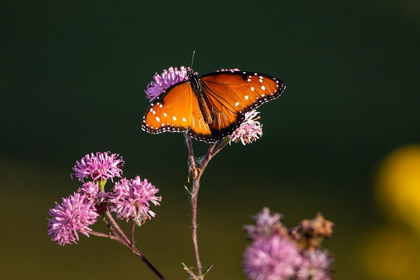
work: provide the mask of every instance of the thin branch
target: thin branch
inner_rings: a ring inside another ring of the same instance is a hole
[[[154,274],[160,278],[158,279],[165,280],[164,276],[149,262],[147,258],[143,255],[142,254],[136,247],[131,247],[133,253],[137,255],[154,273],[156,273]]]
[[[189,171],[192,175],[193,179],[195,179],[198,175],[198,170],[196,166],[194,155],[193,147],[191,137],[186,133],[184,133],[189,154],[189,163],[190,161]]]
[[[201,263],[199,255],[198,243],[197,232],[197,206],[198,198],[199,180],[201,173],[200,171],[198,177],[194,180],[193,184],[192,205],[192,237],[196,263],[198,275],[201,277],[202,272],[201,269]]]
[[[130,248],[130,244],[120,237],[116,230],[114,229],[108,220],[104,217],[103,222],[104,220],[104,222],[110,230],[112,232],[108,235],[113,236],[117,239],[116,240],[120,241],[123,245],[128,246],[128,248]]]
[[[124,240],[127,244],[130,244],[130,242],[128,238],[119,226],[115,221],[108,209],[107,209],[105,213],[108,220],[111,224],[112,226]]]
[[[126,244],[124,240],[120,237],[118,235],[114,235],[111,233],[108,234],[92,231],[91,230],[90,234],[95,236],[109,238],[112,240],[118,241],[119,242],[128,248],[130,248],[129,244]]]
[[[193,180],[192,201],[192,234],[193,244],[197,269],[198,279],[202,279],[202,268],[200,259],[199,254],[198,244],[197,229],[197,220],[198,198],[198,194],[200,183],[200,179],[207,165],[212,158],[212,154],[215,148],[217,143],[212,143],[207,152],[205,159],[200,168],[197,175]]]
[[[217,144],[217,142],[211,144],[206,155],[206,157],[201,166],[200,174],[200,178],[201,176],[204,171],[204,170],[209,162],[213,156],[213,152]]]
[[[131,246],[135,247],[134,246],[135,242],[135,233],[136,223],[133,219],[132,223],[131,228],[130,238],[131,236],[130,240],[131,238]]]
[[[213,157],[218,153],[228,144],[229,144],[230,140],[229,136],[228,138],[227,136],[220,144],[212,153],[212,157]]]
[[[105,234],[91,231],[91,234],[94,235],[102,237],[108,237],[114,240],[118,241],[129,249],[143,261],[154,273],[157,277],[162,280],[166,280],[162,274],[156,269],[140,251],[134,245],[127,241],[128,239],[124,233],[112,217],[112,215],[107,210],[107,214],[108,220],[104,219],[105,224],[106,224],[113,234],[113,235],[110,234],[109,236]],[[120,237],[117,232],[118,228],[120,233],[121,232],[123,237]],[[110,224],[110,222],[115,224],[115,226]],[[111,217],[108,217],[108,213],[109,215]],[[133,231],[132,229],[132,233],[134,233]],[[125,237],[125,239],[122,238]]]
[[[100,237],[109,238],[113,240],[118,240],[117,238],[110,233],[108,234],[94,231],[90,231],[89,234]]]
[[[189,267],[187,267],[183,262],[182,264],[184,268],[184,270],[186,270],[189,275],[190,273],[191,279],[196,280],[198,280],[196,276]]]

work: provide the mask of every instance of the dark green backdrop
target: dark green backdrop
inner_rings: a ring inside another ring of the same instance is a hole
[[[284,222],[290,227],[320,211],[335,224],[333,238],[324,244],[335,253],[336,279],[369,279],[362,266],[362,240],[371,228],[382,223],[372,195],[376,169],[385,156],[402,145],[420,142],[419,52],[420,4],[408,0],[400,1],[359,0],[353,1],[172,1],[168,2],[112,1],[9,1],[0,8],[1,34],[0,55],[1,169],[0,207],[2,215],[0,238],[0,279],[80,279],[154,279],[151,272],[123,247],[109,240],[83,237],[78,245],[61,247],[51,242],[46,233],[48,210],[80,185],[68,177],[75,160],[90,152],[110,150],[121,154],[127,163],[123,174],[130,178],[138,175],[147,178],[158,187],[163,198],[162,206],[154,209],[158,216],[138,231],[138,246],[168,279],[187,279],[180,262],[194,265],[189,230],[189,205],[184,186],[187,182],[187,152],[182,134],[149,135],[141,131],[140,122],[148,104],[143,91],[155,73],[171,66],[190,65],[192,50],[196,51],[194,67],[201,75],[222,68],[233,68],[269,74],[284,80],[288,88],[281,98],[260,108],[264,132],[262,139],[247,147],[237,144],[227,148],[212,161],[203,178],[199,199],[199,236],[203,265],[215,264],[207,279],[242,279],[241,256],[246,243],[241,227],[265,205],[285,215]],[[194,142],[203,153],[206,145]]]

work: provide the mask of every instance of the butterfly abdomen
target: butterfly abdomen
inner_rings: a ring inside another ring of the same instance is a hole
[[[199,106],[201,113],[204,118],[204,119],[207,124],[211,123],[213,121],[210,110],[209,109],[207,105],[203,95],[204,95],[203,89],[200,83],[198,76],[192,71],[188,71],[188,75],[191,86],[193,91],[197,98]]]
[[[210,110],[209,109],[203,96],[203,94],[196,94],[197,96],[198,101],[200,109],[201,112],[203,116],[206,123],[208,124],[212,122],[213,121]]]

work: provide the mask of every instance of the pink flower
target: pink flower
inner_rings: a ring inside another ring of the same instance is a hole
[[[282,225],[280,221],[282,215],[278,213],[271,214],[269,209],[265,207],[261,212],[254,216],[252,218],[256,221],[256,225],[248,225],[244,226],[244,230],[248,233],[248,237],[253,239],[262,237],[265,238],[269,238],[274,234],[279,233],[279,229],[283,227],[285,233],[286,229]]]
[[[95,206],[96,210],[96,212],[100,214],[100,215],[106,211],[107,207],[107,200],[109,193],[101,191],[100,192],[99,186],[97,183],[91,181],[84,183],[76,192],[85,195],[86,199],[87,200]]]
[[[96,203],[99,191],[99,186],[97,183],[90,181],[85,183],[76,191],[86,196],[87,199],[93,203]]]
[[[278,235],[275,235],[268,239],[261,238],[257,239],[250,245],[246,249],[244,253],[244,270],[249,279],[254,280],[285,280],[295,275],[298,267],[303,261],[296,244]]]
[[[230,137],[230,141],[229,143],[233,142],[237,143],[241,141],[243,145],[249,144],[255,141],[261,137],[263,133],[262,130],[262,124],[258,121],[259,117],[255,117],[260,113],[258,111],[252,110],[252,111],[245,113],[245,119],[239,127],[234,131]]]
[[[123,158],[118,154],[107,152],[102,152],[104,153],[97,152],[95,156],[93,153],[85,155],[80,161],[76,161],[76,165],[72,169],[76,172],[73,174],[71,174],[71,178],[77,177],[79,181],[83,182],[85,177],[96,181],[108,180],[109,179],[113,180],[114,177],[121,177],[122,173],[121,167],[123,167],[124,163]]]
[[[332,279],[330,272],[330,267],[334,260],[329,256],[328,251],[322,251],[318,249],[314,251],[305,251],[303,260],[302,264],[297,273],[297,280],[328,280]]]
[[[187,72],[188,68],[181,66],[180,69],[171,67],[167,71],[165,68],[160,76],[157,72],[154,76],[154,81],[150,82],[147,86],[146,91],[145,89],[146,97],[151,101],[153,100],[162,94],[166,89],[175,84],[183,81],[188,80]]]
[[[109,196],[111,205],[110,210],[116,213],[118,219],[125,219],[127,220],[132,219],[136,221],[139,226],[143,220],[150,219],[155,216],[155,213],[149,209],[151,203],[158,205],[161,200],[161,196],[154,196],[159,190],[145,179],[141,181],[139,175],[135,179],[129,180],[125,178],[115,183],[113,191]]]
[[[52,216],[48,223],[48,233],[51,237],[52,240],[62,246],[66,244],[76,243],[79,239],[78,232],[89,237],[89,233],[92,229],[88,227],[95,223],[99,214],[95,212],[95,207],[85,195],[78,193],[76,193],[68,198],[63,198],[61,205],[56,202],[55,207],[49,211],[50,216]]]

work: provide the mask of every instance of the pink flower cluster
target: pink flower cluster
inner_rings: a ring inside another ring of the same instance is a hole
[[[95,223],[99,215],[95,210],[94,204],[84,195],[76,192],[75,194],[63,199],[61,204],[56,203],[55,208],[51,209],[49,213],[53,218],[49,219],[48,228],[48,234],[51,236],[52,240],[62,246],[66,244],[76,243],[79,239],[79,233],[89,236],[89,233],[92,229],[88,227]]]
[[[150,203],[158,205],[162,198],[156,195],[159,190],[146,179],[142,181],[139,176],[131,180],[124,178],[114,184],[114,188],[108,192],[100,188],[99,184],[103,180],[112,179],[115,177],[121,177],[122,171],[119,167],[124,163],[118,155],[107,152],[88,155],[76,162],[76,166],[72,169],[77,172],[72,176],[79,178],[80,182],[85,178],[89,178],[93,180],[85,183],[72,195],[63,199],[61,204],[56,203],[54,208],[49,211],[51,218],[48,219],[48,233],[53,241],[63,246],[67,244],[76,243],[79,239],[79,233],[88,236],[92,229],[89,227],[96,223],[98,217],[108,210],[115,213],[118,219],[133,220],[139,225],[146,219],[150,219],[155,216],[154,212],[150,210]]]
[[[260,113],[256,110],[252,110],[252,111],[245,113],[245,119],[238,128],[234,131],[230,137],[230,141],[229,143],[233,142],[237,143],[241,141],[243,145],[249,144],[259,139],[263,135],[262,128],[262,124],[258,121],[256,121],[260,118],[256,116]]]
[[[116,213],[118,219],[133,219],[139,226],[143,220],[150,219],[155,216],[155,213],[149,209],[150,203],[158,206],[161,199],[161,197],[155,195],[159,190],[146,180],[141,181],[139,175],[136,178],[131,180],[123,179],[116,183],[115,183],[113,191],[109,196],[110,210]]]
[[[271,215],[268,208],[264,208],[259,214],[253,217],[256,221],[256,225],[249,225],[244,228],[252,242],[246,249],[244,253],[244,271],[250,280],[285,280],[289,279],[304,280],[331,280],[331,267],[333,260],[329,255],[328,251],[317,248],[306,248],[299,246],[298,242],[290,237],[286,227],[280,222],[281,214],[275,214]]]
[[[91,179],[94,181],[99,181],[111,179],[112,181],[114,177],[121,177],[122,173],[121,167],[123,167],[124,163],[123,158],[118,154],[107,152],[97,152],[96,155],[92,153],[84,156],[80,161],[76,161],[76,165],[72,169],[76,172],[73,174],[71,174],[71,178],[77,177],[82,183],[85,178]]]
[[[171,67],[167,71],[165,68],[160,76],[157,72],[153,77],[154,81],[150,82],[147,86],[146,91],[145,89],[146,97],[151,101],[153,100],[162,94],[166,89],[175,84],[183,81],[188,80],[187,71],[190,69],[183,66],[181,66],[180,69]]]
[[[302,258],[296,245],[292,242],[278,235],[274,235],[268,239],[262,238],[257,238],[252,245],[247,247],[244,254],[244,268],[245,272],[250,279],[260,280],[279,279],[288,279],[296,274],[296,270],[302,262]]]

